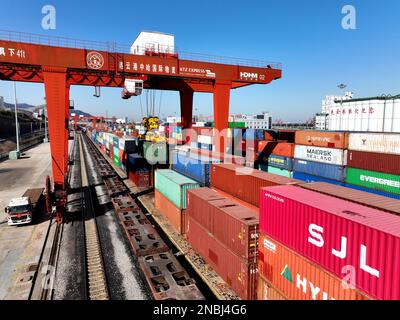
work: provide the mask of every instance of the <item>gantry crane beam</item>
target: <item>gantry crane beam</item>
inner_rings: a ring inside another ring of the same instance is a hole
[[[213,94],[215,129],[222,130],[228,127],[230,90],[243,86],[254,84],[267,84],[274,80],[281,78],[282,71],[279,64],[274,64],[259,66],[251,66],[228,62],[220,63],[197,61],[189,59],[180,59],[178,55],[138,55],[108,51],[84,49],[58,45],[64,38],[44,37],[51,45],[40,43],[33,43],[36,35],[18,33],[20,40],[5,37],[0,42],[0,80],[6,80],[44,83],[48,115],[52,162],[53,179],[55,190],[65,190],[67,173],[68,157],[69,90],[71,85],[82,85],[116,87],[123,87],[125,79],[135,79],[139,78],[144,80],[144,88],[154,89],[177,90],[180,94],[182,124],[185,129],[191,125],[194,92],[208,92]],[[0,31],[0,38],[4,35]]]

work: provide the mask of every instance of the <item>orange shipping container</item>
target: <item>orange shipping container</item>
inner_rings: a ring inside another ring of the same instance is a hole
[[[265,155],[273,154],[276,155],[293,158],[295,145],[294,143],[283,142],[265,141],[259,141],[258,146],[258,152],[262,152]]]
[[[312,146],[334,148],[343,149],[347,149],[348,143],[348,134],[344,132],[315,131],[306,130],[304,131],[297,131],[295,137],[295,142],[296,144]]]
[[[259,271],[261,275],[280,291],[291,300],[329,300],[333,299],[340,300],[368,300],[369,298],[358,290],[349,288],[344,286],[341,279],[336,277],[314,263],[284,246],[270,237],[260,233],[259,244]]]
[[[287,300],[287,298],[274,287],[269,283],[268,283],[260,274],[258,278],[257,291],[257,300]]]
[[[187,225],[186,218],[186,210],[182,210],[174,206],[175,205],[166,198],[166,197],[156,190],[155,191],[155,207],[170,223],[180,234],[186,234]]]

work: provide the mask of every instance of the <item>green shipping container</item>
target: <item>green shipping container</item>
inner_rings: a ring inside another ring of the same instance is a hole
[[[260,170],[273,174],[274,174],[290,178],[293,178],[293,173],[294,172],[283,169],[266,165],[260,165]]]
[[[149,164],[153,165],[158,163],[161,164],[167,164],[168,162],[168,151],[167,144],[163,142],[153,143],[155,142],[145,141],[143,144],[143,155]]]
[[[193,180],[186,177],[172,170],[166,169],[161,170],[155,170],[155,188],[175,205],[178,209],[186,209],[186,190],[191,189],[200,188],[199,184]]]
[[[246,126],[245,127],[245,122],[228,122],[228,128],[245,128]],[[212,122],[212,127],[214,127],[214,122]]]
[[[377,172],[348,167],[347,166],[346,181],[347,183],[364,187],[368,188],[382,191],[395,194],[400,194],[400,176],[391,174]]]
[[[121,163],[119,158],[119,154],[115,154],[117,155],[114,154],[114,163],[119,167],[120,167]]]

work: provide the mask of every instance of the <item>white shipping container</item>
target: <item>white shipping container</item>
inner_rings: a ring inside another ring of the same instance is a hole
[[[133,43],[130,50],[131,54],[144,55],[146,50],[158,53],[174,53],[174,35],[158,32],[153,32],[143,31],[145,32],[140,32],[136,39]]]
[[[350,150],[381,153],[394,154],[400,154],[400,134],[371,133],[351,133],[349,136],[349,144],[348,149]]]
[[[341,131],[339,130],[348,131],[379,132],[400,132],[400,99],[383,100],[377,99],[372,99],[368,100],[356,101],[349,100],[345,101],[341,104],[337,103],[329,108],[329,130]]]
[[[328,148],[316,147],[312,146],[296,145],[295,148],[294,157],[298,159],[330,164],[335,165],[345,166],[347,163],[347,150]]]
[[[125,146],[125,140],[127,139],[121,138],[119,140],[119,148],[120,150],[124,150]]]

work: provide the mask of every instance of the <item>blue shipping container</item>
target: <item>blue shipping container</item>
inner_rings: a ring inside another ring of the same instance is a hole
[[[173,170],[190,178],[196,181],[205,186],[210,186],[210,163],[220,163],[220,160],[214,159],[204,156],[191,155],[190,153],[174,151],[172,156],[173,162]]]
[[[346,174],[346,169],[344,166],[340,166],[322,163],[311,161],[306,160],[294,159],[293,170],[297,172],[307,173],[308,174],[325,178],[342,182],[345,180]]]
[[[245,129],[247,130],[243,130],[243,139],[247,139],[247,137],[248,135],[250,139],[257,140],[264,140],[264,130],[262,129]]]
[[[293,159],[289,157],[280,156],[271,154],[268,158],[268,166],[274,167],[287,170],[290,171],[292,171],[293,167]]]
[[[294,171],[293,174],[293,179],[296,179],[308,182],[324,182],[332,184],[337,185],[345,186],[346,185],[342,182],[337,181],[328,179],[321,177],[315,176],[305,173]]]
[[[350,188],[367,192],[374,194],[391,198],[400,200],[400,195],[385,193],[385,192],[373,189],[371,189],[359,186],[349,184],[345,184],[346,187]]]

